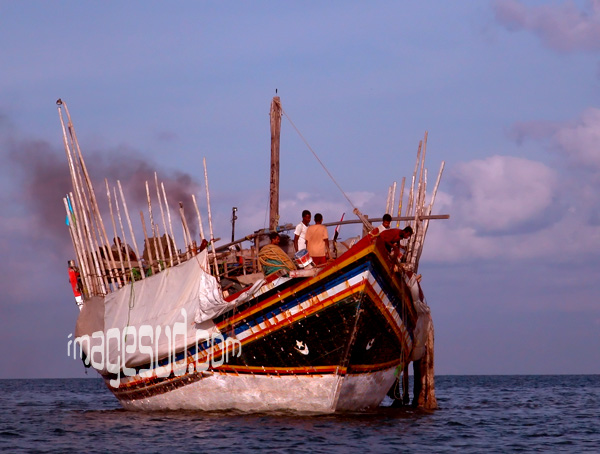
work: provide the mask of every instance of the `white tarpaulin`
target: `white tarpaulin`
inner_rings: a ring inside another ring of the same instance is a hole
[[[106,371],[109,363],[132,367],[165,357],[167,354],[182,350],[196,341],[198,329],[211,334],[218,334],[217,329],[211,319],[236,303],[223,301],[217,280],[204,270],[207,268],[207,250],[180,265],[169,268],[153,276],[135,282],[107,295],[104,299],[104,323],[102,336],[88,332],[78,332],[78,337],[86,334],[91,337],[91,349],[83,343],[84,350],[91,359],[95,368]],[[92,316],[92,310],[86,311],[84,306],[80,319]],[[95,305],[94,312],[102,311],[102,305]],[[100,368],[100,352],[106,357]],[[85,326],[85,320],[78,320],[78,326]],[[106,344],[102,347],[98,346],[101,342]]]

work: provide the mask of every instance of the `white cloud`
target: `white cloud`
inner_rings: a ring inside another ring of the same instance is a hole
[[[481,160],[477,160],[459,164],[452,170],[450,183],[454,189],[452,207],[455,214],[466,225],[483,232],[493,232],[504,231],[540,216],[551,204],[555,194],[556,180],[555,172],[542,163],[521,158],[505,156],[494,156]]]
[[[578,118],[572,121],[562,123],[538,121],[516,123],[511,130],[511,136],[519,143],[526,139],[531,139],[541,141],[549,141],[551,150],[559,151],[569,158],[571,163],[591,170],[600,170],[600,108],[586,108]]]
[[[497,20],[507,28],[511,30],[529,30],[539,36],[545,46],[559,52],[584,51],[600,51],[600,0],[587,1],[585,9],[581,12],[573,2],[569,2],[559,5],[527,6],[516,0],[495,1],[494,7]]]

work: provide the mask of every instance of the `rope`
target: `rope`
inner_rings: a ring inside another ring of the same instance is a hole
[[[135,302],[134,286],[134,282],[133,273],[131,273],[130,295],[127,320],[126,329],[129,325],[130,321],[130,314],[132,309],[133,309]],[[123,341],[126,342],[127,340],[127,333]]]
[[[297,269],[292,261],[282,249],[276,245],[270,244],[263,247],[259,253],[259,262],[263,267],[286,268],[289,270]]]
[[[353,203],[323,163],[307,141],[295,125],[291,119],[283,109],[281,106],[282,114],[286,117],[292,126],[296,131],[302,140],[308,148],[312,153],[322,167],[330,178],[338,188],[342,194],[346,199],[349,203],[352,208],[357,209]]]

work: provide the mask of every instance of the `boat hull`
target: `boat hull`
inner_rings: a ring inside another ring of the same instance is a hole
[[[415,324],[413,301],[402,273],[394,273],[384,254],[375,244],[364,242],[361,247],[350,251],[312,278],[300,280],[287,280],[214,320],[223,338],[222,342],[197,344],[178,354],[175,361],[156,365],[142,365],[138,369],[149,369],[130,377],[120,377],[119,388],[109,387],[125,408],[137,410],[163,410],[167,409],[264,411],[283,410],[324,413],[370,409],[379,405],[410,356],[413,342],[412,334]],[[164,377],[164,367],[171,367],[171,372]],[[107,384],[116,377],[105,375]]]
[[[325,374],[280,376],[276,375],[240,375],[231,373],[217,372],[205,375],[202,379],[176,389],[150,397],[120,401],[124,408],[130,410],[150,411],[167,410],[199,410],[204,411],[235,410],[251,412],[292,411],[316,413],[330,413],[338,411],[357,411],[375,408],[380,404],[383,397],[395,381],[395,366],[389,369],[363,374]]]

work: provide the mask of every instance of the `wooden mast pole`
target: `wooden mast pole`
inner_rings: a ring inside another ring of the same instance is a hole
[[[171,243],[172,239],[169,238],[163,207],[158,183],[157,172],[154,173],[155,178],[155,182],[157,193],[157,197],[159,201],[159,205],[161,213],[165,234],[171,267],[174,265],[173,261],[173,257],[174,251],[172,251]]]
[[[280,140],[281,120],[282,112],[280,98],[276,95],[272,101],[270,111],[271,148],[270,192],[270,211],[269,230],[275,231],[279,222],[279,158]]]
[[[177,260],[177,264],[181,263],[180,255],[177,247],[175,238],[172,225],[171,216],[165,189],[163,181],[161,183],[161,187],[164,200],[165,204],[165,208],[167,215],[169,225],[169,229],[175,250],[174,253]]]
[[[207,167],[206,162],[206,158],[203,158],[203,162],[205,182],[207,203],[208,218],[210,237],[210,243],[212,246],[212,253],[215,270],[215,277],[220,284],[220,280],[216,253],[214,241],[215,242],[213,231],[212,218],[210,199],[210,194],[208,180]]]

